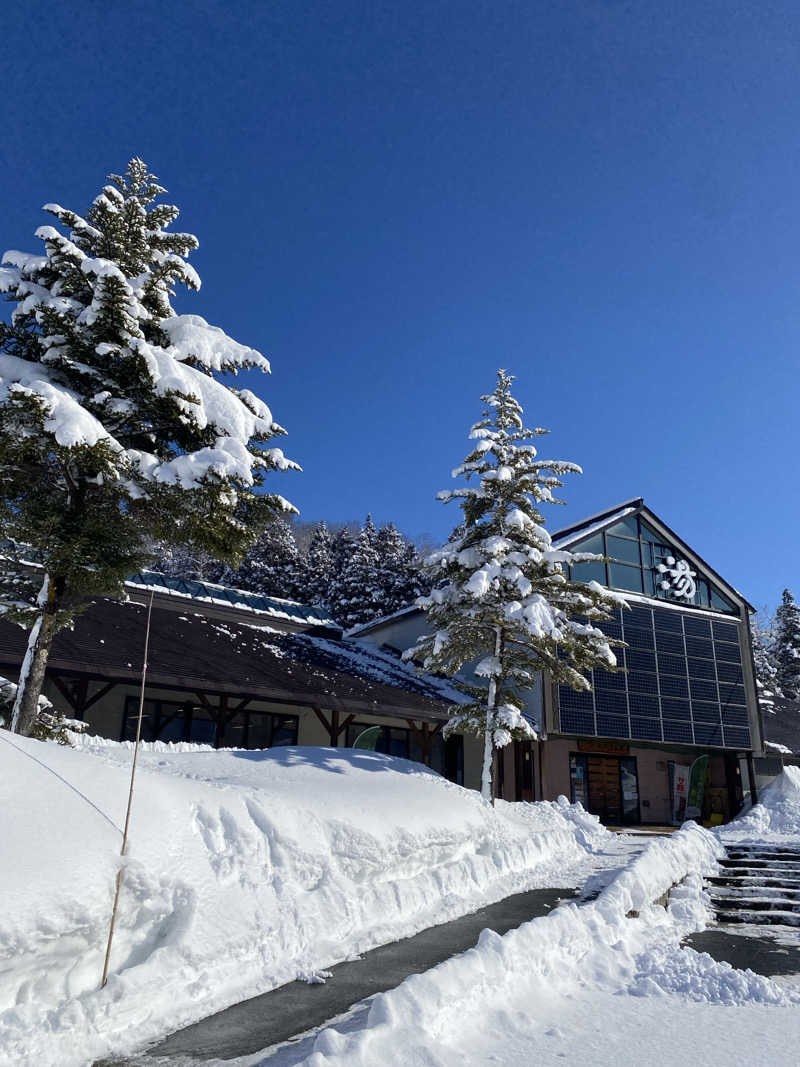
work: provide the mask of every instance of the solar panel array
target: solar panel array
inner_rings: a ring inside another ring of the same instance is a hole
[[[321,624],[334,625],[329,617],[317,608],[291,601],[279,599],[252,592],[194,579],[169,576],[153,571],[140,571],[126,579],[128,583],[151,589],[162,590],[166,593],[172,592],[198,599],[209,600],[225,603],[238,608],[249,608],[255,611],[265,612],[296,619],[303,622],[316,621]]]
[[[607,635],[624,640],[628,647],[615,649],[618,664],[628,669],[614,673],[599,670],[593,671],[593,693],[577,692],[559,685],[560,732],[564,733],[655,742],[669,742],[715,747],[750,748],[751,739],[737,624],[667,609],[635,605],[598,624]]]

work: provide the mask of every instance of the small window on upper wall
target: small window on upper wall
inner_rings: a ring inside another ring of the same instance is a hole
[[[634,538],[639,538],[639,527],[637,515],[632,515],[607,528],[606,533],[613,535]]]
[[[662,538],[656,532],[643,521],[640,520],[641,540],[656,543],[662,543]]]
[[[696,580],[696,594],[694,599],[694,603],[701,606],[709,607],[710,603],[709,586],[707,581],[698,577]]]
[[[614,588],[638,592],[643,592],[642,577],[642,570],[638,567],[620,563],[609,563],[609,584]]]
[[[734,606],[728,599],[711,587],[710,590],[710,602],[712,609],[724,612],[732,613],[736,610]]]
[[[600,562],[588,562],[573,565],[571,568],[571,576],[574,581],[585,582],[596,581],[602,585],[606,585],[606,571],[605,564]]]
[[[621,561],[631,563],[638,566],[640,562],[639,542],[611,535],[607,535],[606,539],[607,549],[607,555],[612,558]]]
[[[570,551],[578,553],[580,552],[593,553],[603,555],[604,551],[603,538],[601,532],[588,538],[571,547]]]

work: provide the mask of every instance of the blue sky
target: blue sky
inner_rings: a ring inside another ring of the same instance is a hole
[[[797,560],[798,346],[800,339],[800,12],[796,3],[670,2],[474,3],[147,3],[43,1],[6,17],[0,42],[2,133],[0,141],[0,246],[32,250],[46,200],[83,210],[111,172],[138,153],[159,175],[202,245],[194,258],[204,289],[180,303],[271,357],[273,377],[251,383],[290,432],[284,449],[306,469],[272,481],[310,519],[390,518],[409,533],[444,537],[457,520],[456,508],[433,499],[466,450],[466,433],[500,365],[512,370],[529,421],[552,429],[542,451],[585,467],[563,490],[569,507],[549,511],[553,528],[638,494],[756,604],[774,603],[785,584],[800,592]]]

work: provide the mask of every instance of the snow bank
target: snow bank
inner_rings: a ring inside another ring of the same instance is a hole
[[[553,1056],[585,1061],[578,1049],[597,1033],[597,1017],[583,1020],[570,1036],[552,1022],[580,1017],[580,1004],[602,1004],[615,1028],[649,1013],[639,998],[680,997],[680,1019],[687,1004],[788,1006],[800,1003],[800,992],[787,990],[751,972],[738,971],[703,954],[677,948],[682,935],[705,925],[706,910],[699,872],[712,869],[723,852],[715,836],[690,822],[671,837],[657,840],[616,877],[595,902],[581,906],[569,903],[502,936],[484,930],[477,946],[373,999],[364,1029],[346,1034],[330,1027],[318,1035],[306,1067],[371,1067],[383,1063],[438,1066],[491,1061],[512,1064],[527,1061],[534,1046],[537,1062],[543,1062],[540,1040],[554,1032],[560,1040]],[[680,878],[687,881],[672,893],[669,910],[650,904]],[[508,1038],[513,1032],[528,1048],[520,1061],[519,1044]],[[589,1057],[587,1062],[611,1062],[600,1048],[600,1060]],[[640,1063],[641,1047],[633,1050],[631,1062]],[[628,918],[630,911],[640,911],[641,919]],[[795,1020],[796,1006],[785,1018]]]
[[[0,1063],[80,1066],[111,1052],[124,1052],[234,1002],[519,891],[541,885],[561,885],[609,837],[594,818],[568,803],[487,806],[480,797],[415,764],[368,751],[284,747],[264,752],[149,746],[140,754],[132,829],[108,986],[98,992],[117,866],[131,754],[127,746],[84,741],[81,750],[37,742],[0,731],[0,857]]]
[[[717,832],[723,842],[770,839],[800,843],[800,766],[785,766],[782,773],[762,792],[760,802],[742,816]]]

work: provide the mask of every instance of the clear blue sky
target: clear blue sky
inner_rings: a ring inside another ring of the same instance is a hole
[[[44,2],[8,11],[1,36],[0,247],[33,249],[44,201],[83,210],[111,172],[139,153],[161,178],[202,246],[192,261],[205,281],[202,292],[180,303],[270,356],[274,375],[253,383],[291,433],[284,448],[306,471],[274,477],[272,486],[298,504],[304,518],[395,520],[408,533],[445,537],[458,513],[433,499],[465,452],[466,433],[501,364],[518,376],[517,393],[531,422],[551,428],[545,452],[581,463],[586,473],[566,486],[567,508],[550,510],[552,528],[638,494],[757,604],[776,601],[784,584],[798,591],[798,352],[800,336],[800,12],[796,2],[601,2],[252,3]]]

